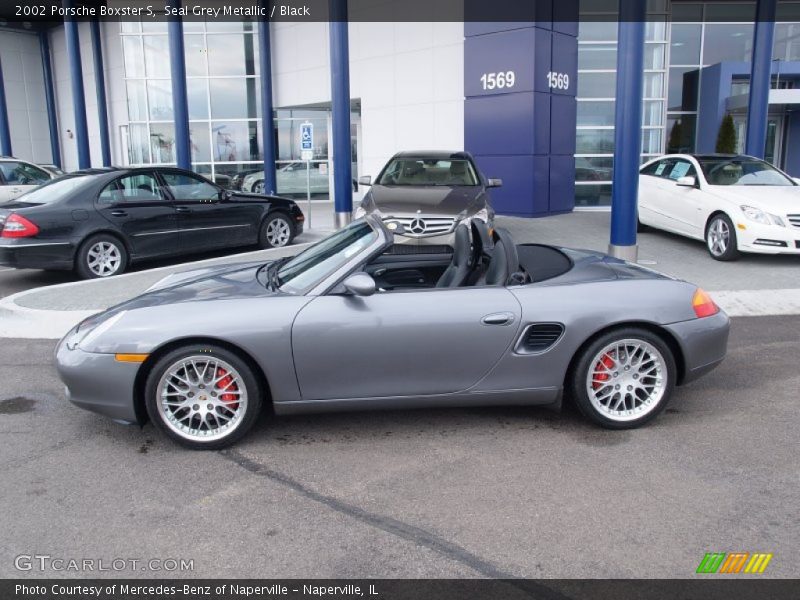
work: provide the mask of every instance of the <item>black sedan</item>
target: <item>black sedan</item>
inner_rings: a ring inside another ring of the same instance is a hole
[[[107,277],[121,273],[134,261],[257,244],[263,248],[281,247],[290,243],[303,229],[304,215],[294,201],[278,197],[236,193],[225,190],[193,172],[175,168],[113,168],[78,171],[48,183],[0,207],[0,264],[17,268],[73,269],[83,278]]]

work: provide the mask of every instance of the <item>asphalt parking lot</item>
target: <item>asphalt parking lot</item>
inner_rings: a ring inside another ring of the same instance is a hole
[[[800,535],[796,427],[800,326],[795,316],[734,319],[729,357],[715,373],[677,392],[669,408],[651,426],[626,433],[597,429],[570,410],[561,415],[538,409],[518,408],[413,411],[264,418],[253,433],[231,451],[207,453],[183,451],[152,429],[120,426],[67,404],[52,364],[53,341],[5,339],[0,347],[0,375],[5,383],[0,404],[3,533],[0,542],[0,576],[68,576],[77,574],[15,570],[14,558],[23,553],[68,558],[193,558],[193,573],[122,571],[126,576],[283,577],[691,577],[704,553],[714,551],[773,552],[767,577],[796,577]]]

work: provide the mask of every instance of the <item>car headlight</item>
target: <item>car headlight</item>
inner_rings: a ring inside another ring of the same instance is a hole
[[[487,208],[484,208],[479,211],[473,215],[473,218],[478,219],[484,222],[484,223],[488,223],[489,221],[489,213]]]
[[[69,350],[75,350],[79,345],[85,349],[89,347],[92,342],[118,322],[127,311],[121,311],[108,318],[104,318],[103,314],[93,316],[81,322],[75,330],[65,341],[66,345]]]
[[[739,206],[747,219],[766,225],[771,225],[773,224],[778,226],[785,227],[785,224],[779,216],[766,212],[758,208],[745,205]]]
[[[366,215],[366,210],[361,206],[360,206],[355,209],[353,216],[354,219],[358,219]]]

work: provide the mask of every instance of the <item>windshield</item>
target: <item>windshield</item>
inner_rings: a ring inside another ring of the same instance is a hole
[[[18,197],[18,201],[42,204],[55,202],[67,196],[74,190],[91,182],[93,177],[85,175],[67,175],[50,181]]]
[[[781,172],[766,162],[754,158],[744,157],[737,157],[733,158],[719,158],[699,159],[699,163],[709,184],[714,185],[767,186],[791,186],[795,185],[793,181]]]
[[[382,173],[378,181],[379,185],[440,186],[473,186],[478,185],[478,178],[470,161],[463,159],[452,159],[442,160],[419,158],[399,158],[392,160]]]
[[[354,222],[310,247],[280,267],[277,276],[281,291],[296,294],[304,293],[326,277],[347,263],[350,259],[373,243],[377,238],[377,234],[367,222],[362,220]]]

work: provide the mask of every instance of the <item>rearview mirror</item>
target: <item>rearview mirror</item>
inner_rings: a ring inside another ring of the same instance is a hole
[[[685,176],[677,179],[675,184],[679,186],[692,187],[696,187],[696,178],[692,176]]]
[[[491,178],[487,180],[487,187],[490,188],[497,188],[502,187],[503,184],[502,179],[496,178]]]
[[[351,275],[344,280],[343,285],[347,292],[353,295],[362,296],[370,296],[374,294],[376,290],[376,285],[374,279],[368,274],[364,272],[359,272]]]
[[[371,176],[367,175],[363,175],[365,176],[360,176],[358,179],[358,184],[361,185],[370,186],[371,184]]]

